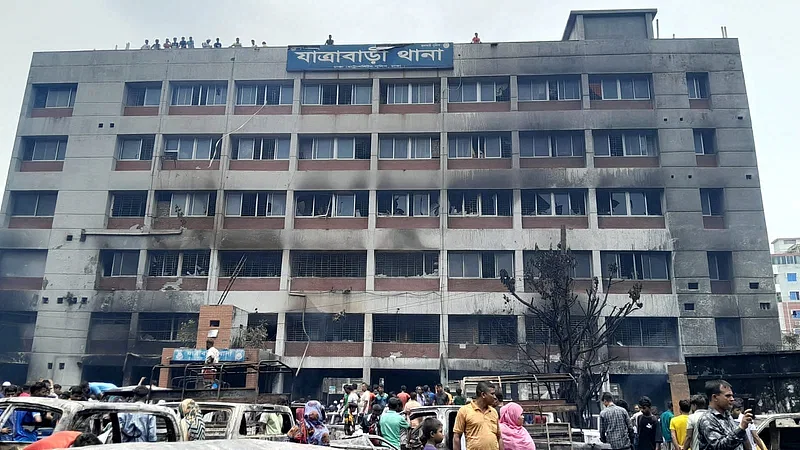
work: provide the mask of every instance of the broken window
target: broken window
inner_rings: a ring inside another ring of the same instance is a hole
[[[594,148],[595,156],[657,156],[656,135],[654,131],[627,131],[623,132],[613,131],[608,132],[598,131],[594,134]]]
[[[710,155],[716,153],[714,139],[714,129],[694,129],[693,133],[695,153],[699,155]]]
[[[548,101],[571,100],[580,100],[581,84],[580,76],[564,76],[560,77],[518,77],[518,93],[519,101]]]
[[[293,251],[291,254],[291,268],[293,277],[349,278],[362,278],[366,277],[366,252],[352,251],[333,252],[319,251]]]
[[[384,216],[407,217],[434,217],[438,216],[439,210],[439,193],[436,191],[427,192],[411,191],[379,191],[377,194],[378,216]]]
[[[522,216],[548,215],[586,215],[585,194],[585,190],[573,190],[558,192],[554,192],[527,190],[523,190],[521,196]]]
[[[249,251],[243,252],[219,251],[220,269],[220,277],[231,277],[235,275],[238,277],[276,278],[281,276],[282,258],[282,251]]]
[[[440,340],[440,316],[428,314],[373,314],[373,342],[400,343],[419,343],[438,344]]]
[[[504,134],[502,135],[457,135],[451,136],[448,140],[448,158],[455,159],[463,158],[467,159],[484,158],[511,158],[511,140],[509,135]]]
[[[570,251],[570,255],[572,256],[574,263],[570,270],[570,276],[574,279],[592,279],[592,251]],[[531,251],[523,251],[524,268],[526,275],[530,275],[535,278],[539,276],[537,268],[534,267],[535,261],[534,259],[536,252],[543,252],[549,250],[535,250]],[[526,281],[525,291],[533,291],[533,286]]]
[[[502,270],[505,270],[509,275],[513,276],[514,272],[513,263],[513,252],[498,251],[496,252],[489,251],[481,252],[458,252],[452,251],[448,253],[448,276],[451,278],[483,278],[488,279],[495,278],[499,278]]]
[[[489,217],[502,216],[506,217],[512,215],[512,194],[510,190],[487,190],[483,191],[479,190],[448,191],[449,207],[449,215],[454,216],[480,216]]]
[[[369,193],[364,191],[352,192],[322,193],[324,192],[309,192],[295,191],[296,212],[295,215],[299,217],[367,217],[369,212]]]
[[[63,138],[28,138],[24,139],[24,150],[22,159],[25,161],[64,161],[67,143],[67,137]]]
[[[157,193],[157,204],[156,217],[211,217],[215,215],[216,197],[216,191],[186,192],[162,192]]]
[[[50,217],[54,216],[58,193],[49,191],[16,191],[12,193],[12,207],[11,216]]]
[[[3,347],[5,352],[30,352],[32,348],[35,326],[37,315],[36,311],[15,311],[5,310],[0,317],[0,342],[3,342]]]
[[[561,338],[567,339],[571,336],[577,337],[578,333],[585,329],[591,329],[595,327],[590,324],[585,323],[586,316],[572,316],[570,318],[571,326],[569,330],[561,326],[556,328],[552,328],[540,320],[536,320],[533,316],[525,316],[526,340],[529,344],[539,345],[557,345]]]
[[[496,345],[513,345],[517,343],[517,320],[515,316],[472,315],[468,316],[450,315],[448,318],[449,322],[448,326],[449,332],[448,340],[450,344],[473,344]]]
[[[621,75],[617,76],[589,76],[590,96],[590,100],[646,100],[651,98],[650,91],[650,81],[649,76],[643,75]]]
[[[438,252],[391,252],[375,251],[375,273],[376,277],[418,277],[429,276],[434,277],[438,276]]]
[[[669,280],[669,263],[668,265],[669,252],[601,252],[602,273],[605,280],[611,275],[615,278],[646,280]]]
[[[652,189],[646,190],[624,191],[611,191],[598,189],[596,192],[599,215],[630,216],[662,216],[661,199],[661,190]]]
[[[311,341],[320,342],[364,342],[364,316],[360,314],[287,313],[286,318],[286,341],[301,342]]]
[[[153,277],[173,277],[177,276],[179,263],[180,252],[176,251],[148,251],[148,276]]]
[[[614,334],[611,346],[630,347],[678,347],[677,319],[668,317],[648,318],[636,318],[628,317],[621,320]]]
[[[731,252],[707,252],[707,256],[709,272],[709,279],[717,281],[726,281],[731,280],[731,270],[732,262]]]
[[[242,137],[234,139],[231,154],[231,159],[236,160],[284,160],[289,158],[290,139],[278,137]]]
[[[139,250],[127,251],[101,250],[102,272],[103,277],[118,276],[136,276],[138,270]]]
[[[144,217],[147,203],[147,191],[130,191],[128,192],[117,192],[112,194],[112,198],[111,217]]]
[[[226,192],[225,216],[229,217],[259,217],[284,216],[286,211],[286,194],[282,192],[259,191],[257,192]]]
[[[195,342],[197,331],[198,314],[194,313],[139,313],[138,339],[144,341],[162,341]]]
[[[740,351],[742,346],[741,318],[716,318],[715,323],[718,351],[725,352]]]
[[[701,207],[703,216],[722,216],[724,211],[723,208],[723,189],[700,189]]]
[[[472,102],[504,102],[510,100],[509,85],[508,80],[502,80],[480,79],[479,80],[460,78],[448,78],[449,103]]]
[[[705,99],[709,98],[708,85],[708,73],[687,73],[687,85],[689,97],[691,99]]]
[[[47,260],[47,250],[15,250],[7,249],[0,251],[0,277],[13,277],[40,278],[44,277],[46,258]]]

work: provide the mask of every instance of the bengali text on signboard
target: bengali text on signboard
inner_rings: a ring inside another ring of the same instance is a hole
[[[300,47],[289,47],[287,51],[287,71],[291,72],[310,71],[385,70],[430,69],[448,69],[453,68],[453,43],[427,43],[423,44],[374,45],[343,45]]]

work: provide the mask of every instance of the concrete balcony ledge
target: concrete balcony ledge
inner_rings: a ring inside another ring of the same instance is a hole
[[[285,344],[284,355],[289,357],[294,356],[301,356],[305,353],[305,357],[339,357],[343,355],[351,356],[363,356],[364,342],[344,342],[340,341],[332,342],[326,342],[312,341],[309,343],[302,341],[287,341]],[[308,350],[305,349],[308,344]]]
[[[632,217],[634,216],[598,216],[598,228],[625,229],[666,229],[664,216]]]

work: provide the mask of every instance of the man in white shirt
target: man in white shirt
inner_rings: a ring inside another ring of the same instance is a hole
[[[219,350],[214,347],[214,342],[211,340],[206,340],[206,348],[207,350],[205,364],[218,364],[220,356]]]
[[[703,414],[707,411],[707,397],[703,394],[697,394],[692,396],[690,400],[692,412],[687,421],[687,432],[685,442],[690,442],[690,450],[699,450],[699,434],[697,430],[698,423]]]
[[[148,39],[145,39],[144,44],[141,48],[142,50],[146,50],[151,49],[151,47]]]
[[[362,391],[359,402],[359,413],[363,416],[365,416],[371,412],[371,405],[372,395],[367,384],[363,382],[361,388]]]

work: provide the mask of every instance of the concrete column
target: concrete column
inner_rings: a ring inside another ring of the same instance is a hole
[[[371,362],[372,352],[373,330],[373,315],[367,312],[364,316],[364,335],[363,360],[362,377],[365,382],[371,384]]]
[[[440,99],[441,103],[441,112],[446,114],[447,110],[447,105],[449,97],[449,92],[448,81],[447,77],[441,77],[440,82],[441,83],[440,87],[441,91]]]
[[[527,342],[526,321],[526,317],[523,315],[517,315],[517,331],[518,343],[523,344]]]
[[[518,82],[517,84],[518,79],[516,75],[512,75],[510,78],[509,88],[510,90],[510,111],[518,111]]]
[[[447,372],[449,367],[448,358],[449,329],[449,319],[447,314],[442,314],[440,321],[440,327],[441,331],[440,336],[440,348],[439,350],[440,356],[444,361],[445,372]],[[446,384],[448,376],[440,373],[440,378],[442,378],[442,383]]]
[[[524,278],[525,274],[524,261],[524,255],[523,250],[514,250],[514,276],[516,284],[516,292],[525,292],[524,287]]]
[[[519,130],[515,130],[511,132],[512,146],[512,169],[520,169],[520,156],[521,152],[520,141],[520,134]]]
[[[604,288],[602,281],[603,280],[601,256],[599,250],[592,250],[592,276],[597,278],[601,281],[598,285],[598,292],[602,292]]]
[[[132,353],[136,343],[138,333],[139,313],[137,312],[132,312],[131,314],[130,323],[127,340],[127,349],[128,353]],[[138,383],[137,379],[133,384],[131,381],[133,362],[130,358],[126,358],[126,363],[123,368],[123,385],[129,385]]]
[[[576,31],[576,36],[577,40],[585,40],[584,17],[582,14],[576,16],[576,19],[574,27]]]
[[[218,286],[219,274],[219,269],[220,265],[218,251],[217,249],[211,249],[210,252],[209,271],[208,275],[207,294],[208,292],[206,304],[213,304],[213,299],[210,292],[217,291]]]
[[[378,133],[372,133],[370,137],[370,169],[376,171],[378,167],[379,147],[379,137]],[[370,206],[374,203],[370,202]],[[372,224],[371,227],[370,229],[372,229]],[[370,217],[372,218],[372,214]]]
[[[276,356],[283,356],[285,352],[286,332],[286,312],[279,312],[277,315],[276,333],[275,348],[274,352]]]
[[[374,248],[370,249],[367,249],[366,270],[366,291],[374,291],[375,279],[375,255]],[[371,197],[376,193],[371,190],[370,195]],[[370,205],[371,204],[375,204],[371,198]]]
[[[299,115],[301,110],[302,86],[302,81],[299,77],[293,80],[293,88],[292,111],[292,115]],[[292,140],[294,143],[294,136]]]
[[[290,290],[291,270],[291,266],[290,249],[284,249],[282,253],[281,277],[280,282],[280,291],[286,291]]]
[[[596,195],[596,188],[589,188],[587,191],[587,197],[586,201],[587,211],[589,222],[589,229],[598,229],[598,211]]]
[[[594,153],[593,138],[593,134],[592,130],[588,129],[584,131],[586,167],[589,168],[594,168]]]
[[[147,271],[147,250],[139,250],[139,256],[137,272],[136,281],[137,289],[143,289],[144,285],[144,277]]]
[[[380,106],[380,78],[376,77],[372,79],[372,114],[378,114]]]
[[[590,109],[590,102],[589,79],[589,75],[586,73],[581,74],[582,108],[585,109]]]
[[[293,173],[297,170],[299,155],[299,137],[298,133],[291,133],[290,140],[289,168],[289,173]],[[293,189],[293,187],[290,183],[289,189]],[[288,210],[288,204],[287,207]]]
[[[440,133],[440,168],[443,177],[446,172],[447,168],[448,144],[448,133],[444,131]],[[440,186],[444,189],[444,183]],[[440,200],[440,205],[444,205],[443,204]]]
[[[521,194],[521,189],[514,189],[512,192],[512,209],[513,225],[513,229],[518,230],[522,230],[522,217]]]

